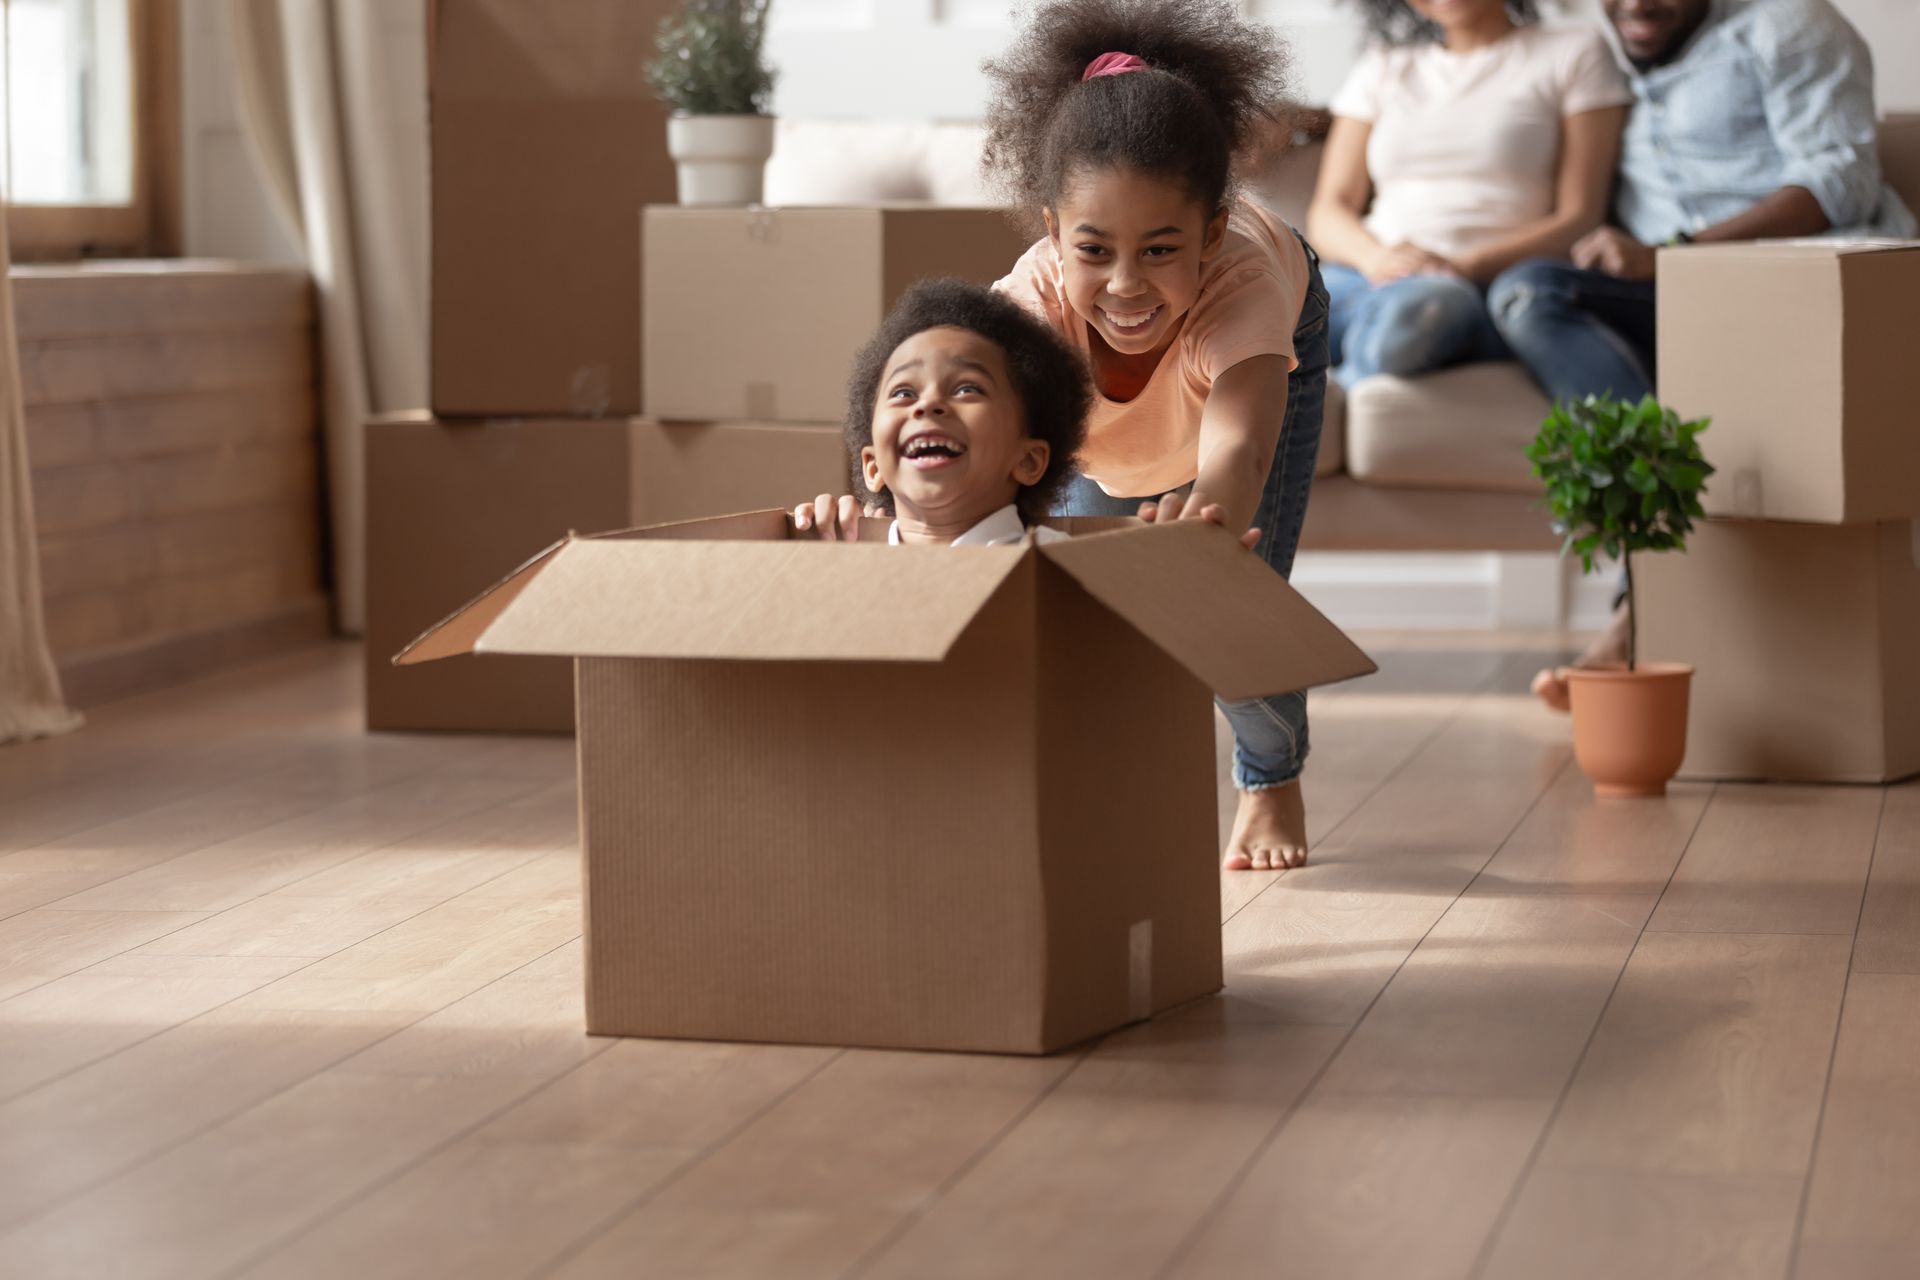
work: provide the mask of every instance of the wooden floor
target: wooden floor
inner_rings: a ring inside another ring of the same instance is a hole
[[[98,711],[81,735],[0,751],[0,1277],[1079,1277],[1847,1277],[1913,1277],[1920,1257],[1920,788],[1678,787],[1667,801],[1597,805],[1570,762],[1564,725],[1518,696],[1532,660],[1454,644],[1390,647],[1380,676],[1316,699],[1309,798],[1319,845],[1307,870],[1223,877],[1227,991],[1069,1055],[1043,1060],[588,1039],[583,1035],[571,743],[561,740],[367,736],[358,729],[358,655],[343,645]]]

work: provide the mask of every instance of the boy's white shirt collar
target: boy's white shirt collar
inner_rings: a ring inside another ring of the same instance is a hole
[[[1000,546],[1017,544],[1025,538],[1027,530],[1015,504],[1008,504],[989,515],[954,540],[950,546]],[[888,545],[901,545],[898,519],[889,526]],[[1059,531],[1040,527],[1037,536],[1044,541],[1061,535]]]

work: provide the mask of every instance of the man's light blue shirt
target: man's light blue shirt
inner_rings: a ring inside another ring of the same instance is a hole
[[[1620,225],[1642,243],[1656,245],[1729,219],[1784,186],[1800,186],[1814,195],[1832,226],[1831,234],[1907,237],[1916,234],[1915,217],[1882,179],[1876,138],[1871,56],[1859,34],[1824,0],[1713,0],[1707,18],[1676,58],[1643,73],[1631,67],[1615,38],[1613,45],[1635,96],[1623,140],[1615,213]]]

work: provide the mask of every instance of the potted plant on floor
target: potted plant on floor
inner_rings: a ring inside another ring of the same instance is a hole
[[[767,111],[775,77],[763,56],[769,0],[686,0],[678,18],[663,22],[658,41],[659,57],[648,69],[649,84],[673,113],[668,122],[668,147],[677,167],[679,202],[684,205],[746,205],[760,202],[764,188],[764,169],[773,149],[774,121]]]
[[[1567,669],[1576,758],[1602,797],[1661,795],[1684,759],[1691,666],[1640,661],[1632,565],[1634,553],[1683,550],[1694,519],[1703,515],[1699,497],[1713,468],[1704,460],[1696,439],[1709,420],[1687,421],[1649,396],[1627,404],[1608,396],[1588,397],[1578,403],[1556,403],[1527,452],[1535,475],[1544,482],[1555,531],[1564,537],[1562,554],[1579,554],[1585,572],[1595,572],[1597,554],[1619,560],[1624,567],[1628,624],[1625,666]]]

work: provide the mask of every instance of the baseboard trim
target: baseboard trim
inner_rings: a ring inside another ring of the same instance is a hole
[[[324,596],[312,596],[259,619],[188,634],[169,636],[116,649],[57,660],[67,703],[82,709],[170,686],[276,656],[326,638],[331,632],[330,604]]]

